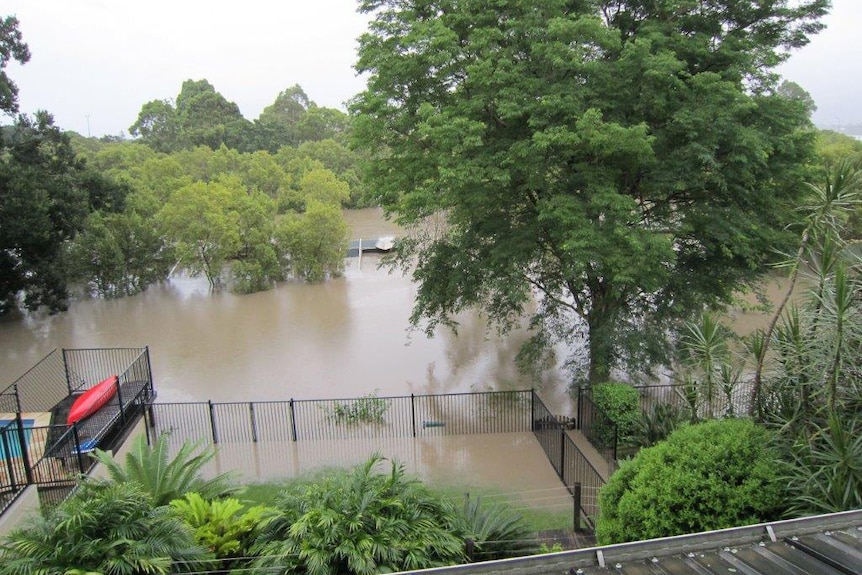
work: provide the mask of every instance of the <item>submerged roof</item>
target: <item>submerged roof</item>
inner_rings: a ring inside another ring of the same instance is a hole
[[[422,575],[488,575],[500,573],[523,575],[587,575],[613,573],[629,575],[709,575],[713,574],[768,575],[862,575],[862,510],[852,511],[688,535],[512,559],[434,569],[422,571]]]

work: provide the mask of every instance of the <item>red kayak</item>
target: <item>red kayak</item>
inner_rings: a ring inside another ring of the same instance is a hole
[[[92,415],[107,403],[114,395],[117,391],[118,383],[118,376],[114,375],[105,379],[86,391],[76,399],[71,408],[66,422],[71,425]]]

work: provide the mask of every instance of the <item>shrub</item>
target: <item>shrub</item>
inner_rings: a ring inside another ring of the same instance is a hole
[[[205,550],[195,545],[191,530],[165,506],[155,506],[150,495],[135,483],[105,484],[85,481],[74,495],[45,517],[37,516],[26,526],[13,531],[0,547],[0,575],[82,574],[127,575],[169,575],[184,566],[187,570],[209,556]]]
[[[419,481],[407,476],[402,466],[393,463],[388,473],[377,472],[377,467],[383,458],[375,456],[349,474],[334,473],[323,480],[308,484],[290,486],[276,504],[276,513],[262,531],[254,550],[260,555],[254,566],[262,572],[317,575],[354,574],[364,575],[425,568],[458,563],[464,559],[464,544],[457,527],[457,514],[453,506],[432,493]]]
[[[141,435],[135,441],[131,450],[127,453],[123,464],[116,460],[111,453],[96,449],[94,456],[106,467],[111,481],[117,483],[134,482],[141,486],[153,499],[155,505],[165,505],[189,492],[197,492],[207,499],[213,499],[229,495],[238,489],[230,483],[236,474],[228,472],[206,480],[202,476],[202,469],[215,455],[215,449],[211,446],[200,449],[200,442],[192,444],[186,441],[174,456],[170,457],[170,448],[167,434],[161,434],[151,447],[147,445],[145,436]]]
[[[236,559],[249,556],[251,547],[260,530],[267,520],[267,508],[261,505],[246,509],[243,503],[234,498],[230,498],[208,501],[197,493],[188,493],[181,499],[174,500],[170,504],[184,521],[194,529],[195,540],[213,554],[219,562],[222,571],[234,566]]]
[[[676,429],[691,419],[690,410],[668,403],[655,403],[650,410],[642,414],[632,435],[630,441],[633,445],[641,448],[652,446],[659,442],[664,440]]]
[[[624,441],[636,431],[641,412],[640,405],[640,395],[637,389],[627,384],[616,382],[608,382],[594,386],[592,390],[592,400],[599,409],[604,412],[617,427],[619,440]],[[604,430],[597,435],[601,436],[612,433],[612,430]],[[611,442],[609,436],[607,444]]]
[[[784,493],[768,431],[747,420],[728,419],[683,426],[673,432],[666,441],[641,451],[631,460],[623,463],[599,495],[600,512],[596,532],[599,543],[606,544],[670,536],[756,523],[776,519],[782,514]]]
[[[476,543],[470,560],[486,561],[528,555],[537,552],[534,538],[534,534],[522,516],[505,505],[493,503],[489,504],[476,497],[465,501],[461,516],[462,524],[461,529],[467,538]]]

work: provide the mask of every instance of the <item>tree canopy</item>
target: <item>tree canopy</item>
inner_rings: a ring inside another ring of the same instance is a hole
[[[598,383],[623,362],[661,357],[662,343],[674,321],[703,306],[728,300],[736,289],[754,280],[768,258],[787,241],[783,230],[803,189],[804,164],[812,152],[813,133],[805,102],[780,94],[773,69],[791,49],[805,44],[828,7],[828,0],[749,2],[539,0],[527,3],[504,0],[493,3],[450,0],[364,0],[359,10],[372,16],[370,31],[361,37],[357,71],[368,75],[368,88],[351,103],[357,145],[372,150],[366,180],[388,212],[417,233],[399,245],[400,261],[411,266],[419,288],[412,321],[428,327],[451,324],[457,312],[478,304],[505,329],[537,299],[533,344],[584,339],[589,343],[588,379]],[[430,216],[445,216],[446,227],[422,226]]]

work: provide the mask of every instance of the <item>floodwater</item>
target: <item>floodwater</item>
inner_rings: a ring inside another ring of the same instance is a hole
[[[74,302],[68,312],[50,316],[31,315],[0,320],[0,388],[11,383],[55,348],[149,347],[157,401],[253,401],[356,397],[377,391],[380,396],[540,388],[543,398],[559,414],[573,413],[563,370],[550,370],[540,382],[527,380],[516,371],[513,358],[526,335],[516,331],[503,339],[487,329],[479,314],[464,314],[458,335],[443,329],[429,339],[422,331],[411,331],[408,321],[416,289],[408,277],[378,267],[381,257],[367,254],[348,260],[345,276],[319,284],[284,282],[274,290],[248,295],[209,291],[206,279],[178,276],[137,296],[114,300],[86,300]],[[376,442],[310,442],[219,445],[218,470],[239,469],[247,481],[258,481],[293,475],[324,465],[357,463],[375,451],[404,462],[409,470],[435,482],[482,485],[507,490],[546,490],[559,506],[571,501],[532,434],[502,435]],[[347,212],[354,239],[396,235],[400,231],[373,209]]]
[[[273,290],[247,295],[209,291],[206,279],[179,276],[136,296],[109,301],[89,300],[74,302],[68,312],[52,316],[5,319],[0,323],[0,385],[8,385],[54,348],[123,347],[149,347],[155,384],[160,401],[243,401],[358,397],[375,391],[380,395],[443,393],[495,389],[524,389],[541,386],[563,415],[570,412],[562,371],[549,372],[543,382],[527,381],[516,371],[513,358],[525,336],[521,332],[502,338],[488,331],[478,314],[464,316],[458,335],[442,329],[432,338],[411,329],[408,321],[416,288],[407,276],[378,267],[380,256],[366,254],[360,259],[348,258],[345,276],[319,284],[284,282]],[[355,238],[397,234],[398,229],[382,218],[378,209],[349,211],[347,216]]]

